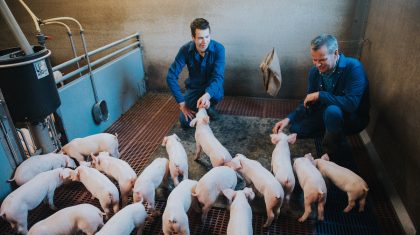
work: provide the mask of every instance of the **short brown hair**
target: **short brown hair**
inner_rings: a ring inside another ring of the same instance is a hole
[[[195,37],[195,33],[196,29],[204,30],[208,28],[210,32],[210,27],[209,23],[206,19],[202,18],[195,18],[190,25],[191,31],[192,36]]]

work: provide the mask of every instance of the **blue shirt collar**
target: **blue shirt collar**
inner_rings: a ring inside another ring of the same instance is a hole
[[[214,52],[215,50],[215,44],[213,40],[211,40],[209,45],[206,51]],[[191,40],[190,45],[188,49],[189,52],[196,51],[197,51],[195,46],[195,42],[193,41],[192,41]]]
[[[340,57],[338,63],[338,68],[345,68],[347,64],[347,60],[343,53],[340,53]]]

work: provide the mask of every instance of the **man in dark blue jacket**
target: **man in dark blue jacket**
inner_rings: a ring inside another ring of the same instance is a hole
[[[299,138],[309,138],[324,135],[323,144],[324,152],[334,156],[337,155],[347,154],[350,150],[347,142],[345,136],[357,133],[363,130],[367,125],[369,121],[369,90],[368,83],[363,66],[357,59],[346,57],[341,53],[338,52],[338,45],[337,40],[334,36],[324,34],[317,37],[311,41],[311,54],[314,66],[309,72],[307,96],[294,112],[290,113],[286,118],[275,124],[272,132],[276,133],[291,123],[290,132],[297,133]]]
[[[223,45],[211,39],[210,34],[210,26],[208,21],[202,18],[197,18],[190,24],[192,40],[181,47],[174,61],[171,65],[168,72],[166,80],[169,87],[181,111],[180,118],[181,127],[185,128],[189,127],[189,123],[193,118],[199,107],[205,107],[211,119],[217,119],[217,114],[214,109],[214,105],[221,101],[224,95],[223,84],[224,80],[225,52]],[[186,90],[183,96],[178,81],[178,76],[186,64],[190,75],[185,81],[185,86]]]

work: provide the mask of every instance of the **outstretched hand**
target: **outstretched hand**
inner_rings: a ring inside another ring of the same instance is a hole
[[[185,102],[181,102],[180,104],[179,102],[179,107],[185,118],[185,120],[192,120],[194,117],[196,112],[192,111],[188,106],[186,106]]]
[[[210,106],[210,98],[211,98],[209,94],[210,93],[206,93],[200,97],[197,102],[197,108],[203,108],[208,109]]]
[[[280,131],[281,131],[289,124],[290,120],[289,118],[286,118],[276,123],[272,130],[273,133],[276,134]]]

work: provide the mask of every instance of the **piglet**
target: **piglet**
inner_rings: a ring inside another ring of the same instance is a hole
[[[164,137],[162,144],[162,146],[166,146],[166,149],[168,153],[169,159],[169,168],[171,176],[174,182],[174,184],[176,187],[179,183],[178,178],[179,174],[183,176],[183,180],[188,178],[188,160],[186,152],[180,141],[179,137],[175,134],[172,135]]]
[[[141,201],[140,202],[134,203],[127,206],[117,213],[108,221],[106,223],[102,228],[96,235],[130,235],[133,229],[137,228],[137,235],[141,235],[144,225],[145,220],[147,216],[147,213]]]
[[[15,181],[18,186],[25,184],[27,182],[33,178],[38,174],[42,172],[48,171],[53,169],[65,167],[76,168],[75,162],[69,157],[65,155],[61,154],[51,153],[41,155],[36,155],[31,157],[24,161],[17,167],[13,178],[7,181],[11,182]]]
[[[97,170],[83,165],[81,165],[71,172],[70,177],[72,181],[77,181],[81,182],[92,195],[92,199],[97,198],[99,201],[102,208],[106,214],[106,218],[109,219],[111,213],[110,208],[112,205],[114,213],[118,212],[119,208],[119,194],[118,190],[114,184],[104,175]]]
[[[94,154],[98,153],[102,151],[108,152],[114,157],[119,158],[120,154],[118,150],[118,142],[117,135],[113,135],[108,133],[101,133],[93,135],[82,138],[76,138],[71,141],[67,144],[63,146],[62,151],[64,153],[75,159],[79,162],[86,161],[85,157],[93,153]]]
[[[115,158],[111,157],[108,152],[101,152],[96,156],[91,154],[92,160],[92,166],[98,170],[105,173],[112,178],[118,181],[120,189],[122,204],[123,208],[128,203],[128,199],[129,195],[132,191],[132,189],[137,178],[136,174],[129,164],[125,161]]]
[[[56,208],[53,202],[54,194],[55,189],[62,184],[70,173],[70,169],[57,168],[59,169],[56,169],[40,173],[26,183],[9,194],[4,200],[0,209],[0,217],[8,221],[13,229],[14,229],[20,234],[27,234],[27,221],[28,211],[33,209],[39,205],[44,199],[49,205],[51,209],[55,210]]]
[[[281,185],[270,172],[265,168],[257,161],[249,159],[245,156],[241,154],[237,154],[232,160],[232,161],[226,164],[231,167],[235,170],[239,172],[244,178],[248,185],[252,184],[257,192],[264,197],[265,205],[266,205],[267,219],[263,227],[269,227],[274,219],[278,217],[280,213],[280,209],[283,203],[284,193],[283,189]]]
[[[196,144],[196,152],[194,160],[198,159],[202,149],[205,154],[209,156],[211,162],[213,167],[220,166],[224,165],[224,163],[229,162],[232,158],[231,154],[228,151],[217,139],[214,135],[209,125],[209,116],[208,116],[205,108],[200,108],[195,117],[190,123],[191,128],[192,127],[196,126],[195,136]]]
[[[236,172],[228,166],[221,166],[213,168],[209,171],[199,180],[195,189],[193,189],[192,195],[197,198],[198,202],[203,205],[202,210],[202,222],[204,223],[207,217],[208,212],[213,204],[215,203],[218,197],[222,192],[222,190],[229,188],[231,189],[235,189],[237,183],[237,179]]]
[[[303,215],[299,218],[299,222],[303,222],[307,219],[311,212],[311,207],[312,203],[318,203],[318,220],[324,220],[324,206],[326,201],[327,195],[327,190],[325,182],[321,174],[315,166],[314,160],[311,154],[309,153],[304,156],[305,157],[296,158],[293,166],[298,178],[300,185],[303,190],[304,194],[304,201],[305,211]]]
[[[285,205],[289,205],[291,195],[295,186],[295,178],[292,167],[291,160],[289,144],[294,144],[296,140],[297,134],[293,134],[287,135],[281,131],[276,134],[272,134],[270,135],[272,143],[276,145],[272,155],[271,167],[276,179],[279,181],[285,191]]]
[[[317,167],[323,176],[329,179],[339,188],[347,193],[348,197],[348,206],[344,210],[344,212],[349,212],[355,205],[355,201],[359,199],[359,212],[365,211],[364,210],[367,194],[369,189],[367,183],[359,176],[352,171],[346,168],[340,166],[335,163],[330,161],[328,155],[324,154],[320,159],[316,159],[315,163]]]
[[[163,180],[167,183],[167,178],[169,174],[169,163],[168,159],[164,158],[156,158],[151,164],[146,167],[137,179],[134,185],[133,192],[133,202],[146,201],[148,204],[148,208],[152,213],[153,215],[157,215],[160,213],[157,211],[155,211],[155,191],[157,187],[161,184]]]
[[[29,231],[28,235],[45,235],[74,234],[81,231],[88,235],[93,235],[99,229],[104,225],[103,220],[103,213],[96,207],[90,204],[80,204],[78,205],[69,207],[62,209],[45,219],[40,221],[33,225]]]
[[[227,235],[253,235],[252,220],[252,211],[250,206],[248,202],[254,199],[255,195],[251,188],[244,188],[243,190],[235,191],[231,189],[227,189],[223,190],[223,194],[227,197],[229,201],[233,201],[230,207],[230,217],[227,229]]]
[[[189,224],[187,213],[191,205],[193,199],[192,194],[192,190],[197,186],[197,181],[191,180],[186,179],[181,182],[171,193],[168,198],[165,210],[163,214],[162,221],[163,226],[162,229],[165,235],[175,234],[190,235]]]

